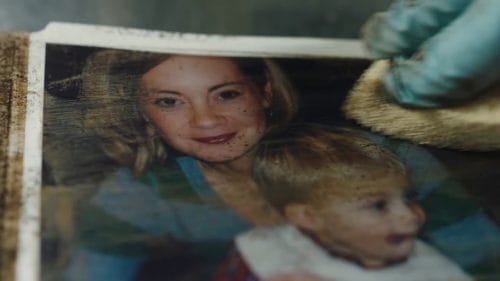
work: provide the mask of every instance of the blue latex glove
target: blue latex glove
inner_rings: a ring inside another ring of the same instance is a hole
[[[392,67],[383,78],[388,96],[401,104],[413,107],[436,107],[445,106],[474,96],[491,85],[500,80],[500,0],[396,0],[387,12],[375,14],[363,27],[363,39],[371,56],[376,59],[392,58]]]

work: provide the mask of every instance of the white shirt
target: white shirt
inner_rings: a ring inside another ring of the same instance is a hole
[[[417,239],[413,252],[405,262],[380,269],[367,269],[341,258],[334,257],[293,226],[286,225],[277,227],[261,228],[256,228],[240,235],[236,239],[236,245],[242,256],[254,274],[263,280],[278,273],[303,272],[312,273],[329,280],[340,281],[471,281],[472,279],[453,262],[428,245]]]

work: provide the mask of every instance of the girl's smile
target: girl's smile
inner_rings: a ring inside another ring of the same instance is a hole
[[[236,135],[236,133],[227,133],[229,134],[224,134],[216,136],[199,138],[195,138],[196,141],[207,144],[222,144],[230,142]]]

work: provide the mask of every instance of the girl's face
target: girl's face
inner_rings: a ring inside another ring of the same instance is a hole
[[[224,58],[185,56],[173,56],[151,69],[142,76],[141,83],[146,94],[141,99],[142,108],[144,116],[156,129],[166,143],[175,149],[186,154],[207,162],[222,162],[234,160],[250,151],[262,137],[266,129],[264,109],[267,105],[263,89],[258,89],[251,80],[243,75],[236,64],[229,59]]]

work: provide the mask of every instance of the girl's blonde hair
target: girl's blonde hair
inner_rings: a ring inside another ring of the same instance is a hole
[[[103,151],[121,165],[132,167],[135,175],[139,175],[154,163],[162,163],[167,157],[168,147],[156,133],[155,129],[143,118],[139,104],[139,96],[143,94],[140,84],[140,78],[150,69],[172,56],[168,54],[119,50],[102,50],[95,53],[88,58],[82,74],[82,100],[85,104],[84,125],[88,130],[92,130],[101,138]],[[229,58],[238,66],[243,75],[248,76],[263,93],[266,82],[271,85],[270,105],[266,110],[268,132],[273,133],[287,126],[297,113],[298,104],[296,94],[285,75],[272,60],[259,58],[234,58]]]

